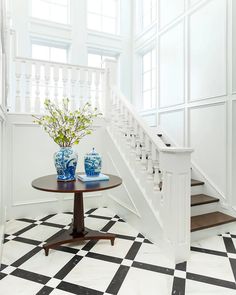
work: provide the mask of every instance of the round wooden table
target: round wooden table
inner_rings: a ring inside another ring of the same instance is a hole
[[[104,233],[86,228],[84,225],[84,217],[83,192],[89,192],[105,190],[113,188],[121,185],[122,181],[120,177],[108,174],[106,174],[110,177],[108,181],[101,181],[83,182],[79,180],[66,182],[57,181],[56,175],[51,175],[45,176],[35,179],[32,183],[32,187],[36,189],[49,192],[64,193],[74,193],[74,204],[73,221],[71,226],[69,230],[63,230],[58,233],[51,238],[43,247],[45,251],[45,255],[48,256],[49,250],[58,246],[62,244],[69,243],[81,240],[91,240],[108,239],[111,241],[111,245],[114,245],[115,235],[108,233]]]

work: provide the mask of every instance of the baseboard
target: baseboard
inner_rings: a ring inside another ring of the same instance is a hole
[[[49,202],[26,202],[21,204],[17,204],[17,206],[11,206],[8,211],[7,219],[28,218],[34,218],[51,214],[61,213],[62,212],[73,211],[73,195],[69,196],[61,197]],[[97,192],[99,193],[94,193],[90,194],[90,193],[84,195],[84,209],[87,210],[91,208],[103,207],[105,204],[106,192],[101,192],[103,193]]]

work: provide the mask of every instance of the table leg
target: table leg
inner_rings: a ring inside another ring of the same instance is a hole
[[[83,193],[81,192],[74,194],[74,203],[73,222],[73,230],[72,232],[73,236],[80,236],[84,235],[84,212],[83,197]]]
[[[83,197],[83,193],[79,192],[74,194],[74,204],[73,221],[70,230],[63,230],[59,232],[52,237],[50,239],[43,247],[45,251],[45,255],[48,256],[50,247],[52,249],[57,247],[63,244],[86,240],[99,240],[101,239],[110,240],[112,247],[114,244],[115,234],[105,233],[85,228],[84,223],[84,214]]]

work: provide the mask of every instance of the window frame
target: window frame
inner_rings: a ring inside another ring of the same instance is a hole
[[[49,54],[50,59],[46,61],[53,63],[68,63],[69,61],[69,44],[64,43],[60,43],[51,41],[43,40],[31,39],[31,45],[30,50],[31,58],[34,59],[32,55],[32,46],[35,45],[43,46],[51,48],[57,48],[66,50],[66,60],[65,62],[59,61],[55,61],[51,60],[51,49]],[[37,60],[41,60],[43,61],[43,59],[38,59],[37,57]],[[45,58],[44,60],[45,62]]]
[[[151,18],[151,22],[146,25],[144,25],[144,3],[148,3],[144,0],[140,0],[139,5],[140,5],[141,19],[141,31],[143,31],[145,30],[152,25],[157,21],[157,5],[157,0],[150,0],[151,2],[151,6],[150,4],[149,10],[148,8]],[[156,4],[154,5],[152,4],[155,2],[156,2]],[[156,8],[154,9],[153,10],[153,6]]]
[[[55,4],[54,1],[56,0],[40,0],[43,1],[48,2],[50,6],[50,15],[51,17],[51,12],[52,8],[51,7],[53,4],[58,6],[67,7],[67,22],[63,22],[53,21],[50,16],[49,20],[48,18],[38,17],[40,16],[34,16],[33,13],[33,8],[32,1],[34,1],[35,0],[30,0],[30,15],[32,19],[37,19],[39,20],[48,22],[63,25],[70,25],[71,23],[71,0],[65,0],[67,1],[67,5]]]
[[[87,14],[87,29],[93,31],[99,32],[104,34],[115,35],[119,35],[120,33],[120,0],[115,0],[116,2],[116,13],[115,17],[110,16],[105,14],[103,14],[103,4],[104,0],[101,0],[100,10],[100,14],[99,12],[90,12],[87,4],[87,10],[86,8]],[[89,27],[88,20],[89,15],[95,15],[100,17],[100,22],[101,30],[98,30],[92,29]],[[113,33],[107,32],[103,30],[103,20],[104,18],[113,19],[115,22],[115,32]]]

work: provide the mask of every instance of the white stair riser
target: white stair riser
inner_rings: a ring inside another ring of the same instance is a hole
[[[191,195],[202,194],[203,192],[203,185],[198,185],[200,186],[192,186],[191,189]]]
[[[219,210],[219,202],[215,203],[213,203],[201,205],[191,207],[191,216],[195,216],[203,214],[208,213],[214,212]]]

